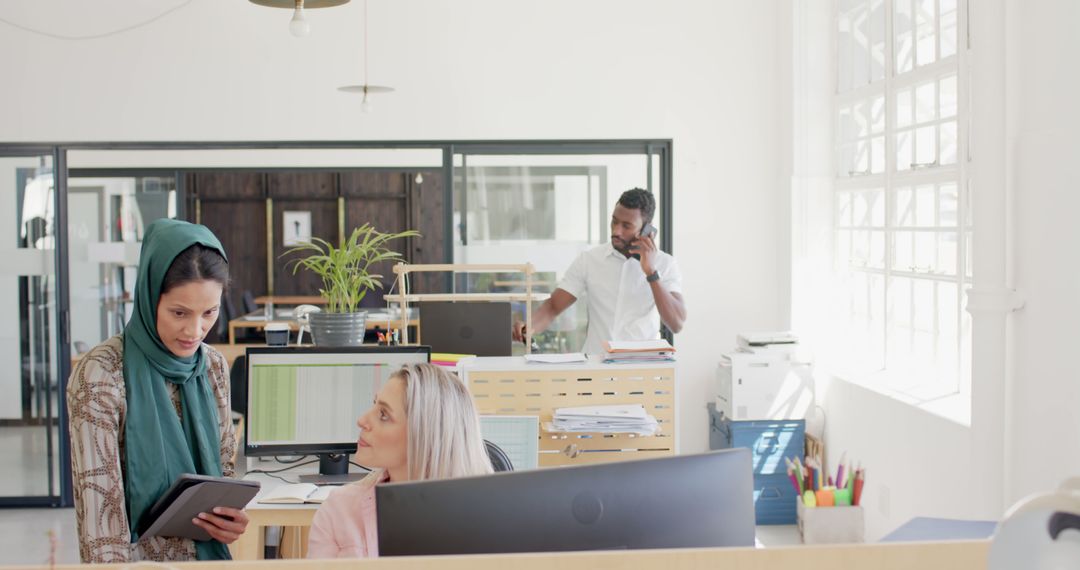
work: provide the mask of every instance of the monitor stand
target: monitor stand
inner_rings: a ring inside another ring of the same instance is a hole
[[[367,476],[368,472],[349,473],[349,454],[319,454],[319,473],[312,475],[300,475],[299,481],[305,483],[312,483],[318,485],[341,485],[362,479]]]

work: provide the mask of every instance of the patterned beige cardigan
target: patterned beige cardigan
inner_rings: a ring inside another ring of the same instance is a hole
[[[107,340],[81,357],[73,371],[67,387],[75,509],[82,563],[112,563],[142,560],[165,561],[195,560],[194,542],[188,539],[154,537],[131,544],[123,479],[126,396],[123,372],[123,338],[118,335]],[[224,477],[234,477],[233,457],[236,441],[231,416],[229,379],[226,360],[220,353],[207,345],[202,346],[208,361],[208,376],[216,400],[221,438],[220,450]],[[169,383],[168,388],[179,418],[180,414],[180,395],[176,385]]]

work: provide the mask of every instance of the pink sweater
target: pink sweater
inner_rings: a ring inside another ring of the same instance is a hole
[[[307,556],[312,559],[325,558],[362,558],[378,556],[378,546],[376,516],[375,487],[369,480],[359,482],[341,487],[332,493],[316,512],[310,531]],[[386,474],[379,482],[386,481]]]

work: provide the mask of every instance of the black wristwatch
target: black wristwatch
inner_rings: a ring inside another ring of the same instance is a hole
[[[659,271],[654,270],[653,272],[646,277],[646,281],[650,283],[655,282],[660,280],[660,276],[658,272]]]

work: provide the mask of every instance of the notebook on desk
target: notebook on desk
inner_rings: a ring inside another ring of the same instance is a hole
[[[270,490],[263,496],[257,499],[259,503],[268,504],[286,504],[323,503],[331,493],[340,487],[328,485],[319,486],[309,483],[297,483],[281,485]]]

